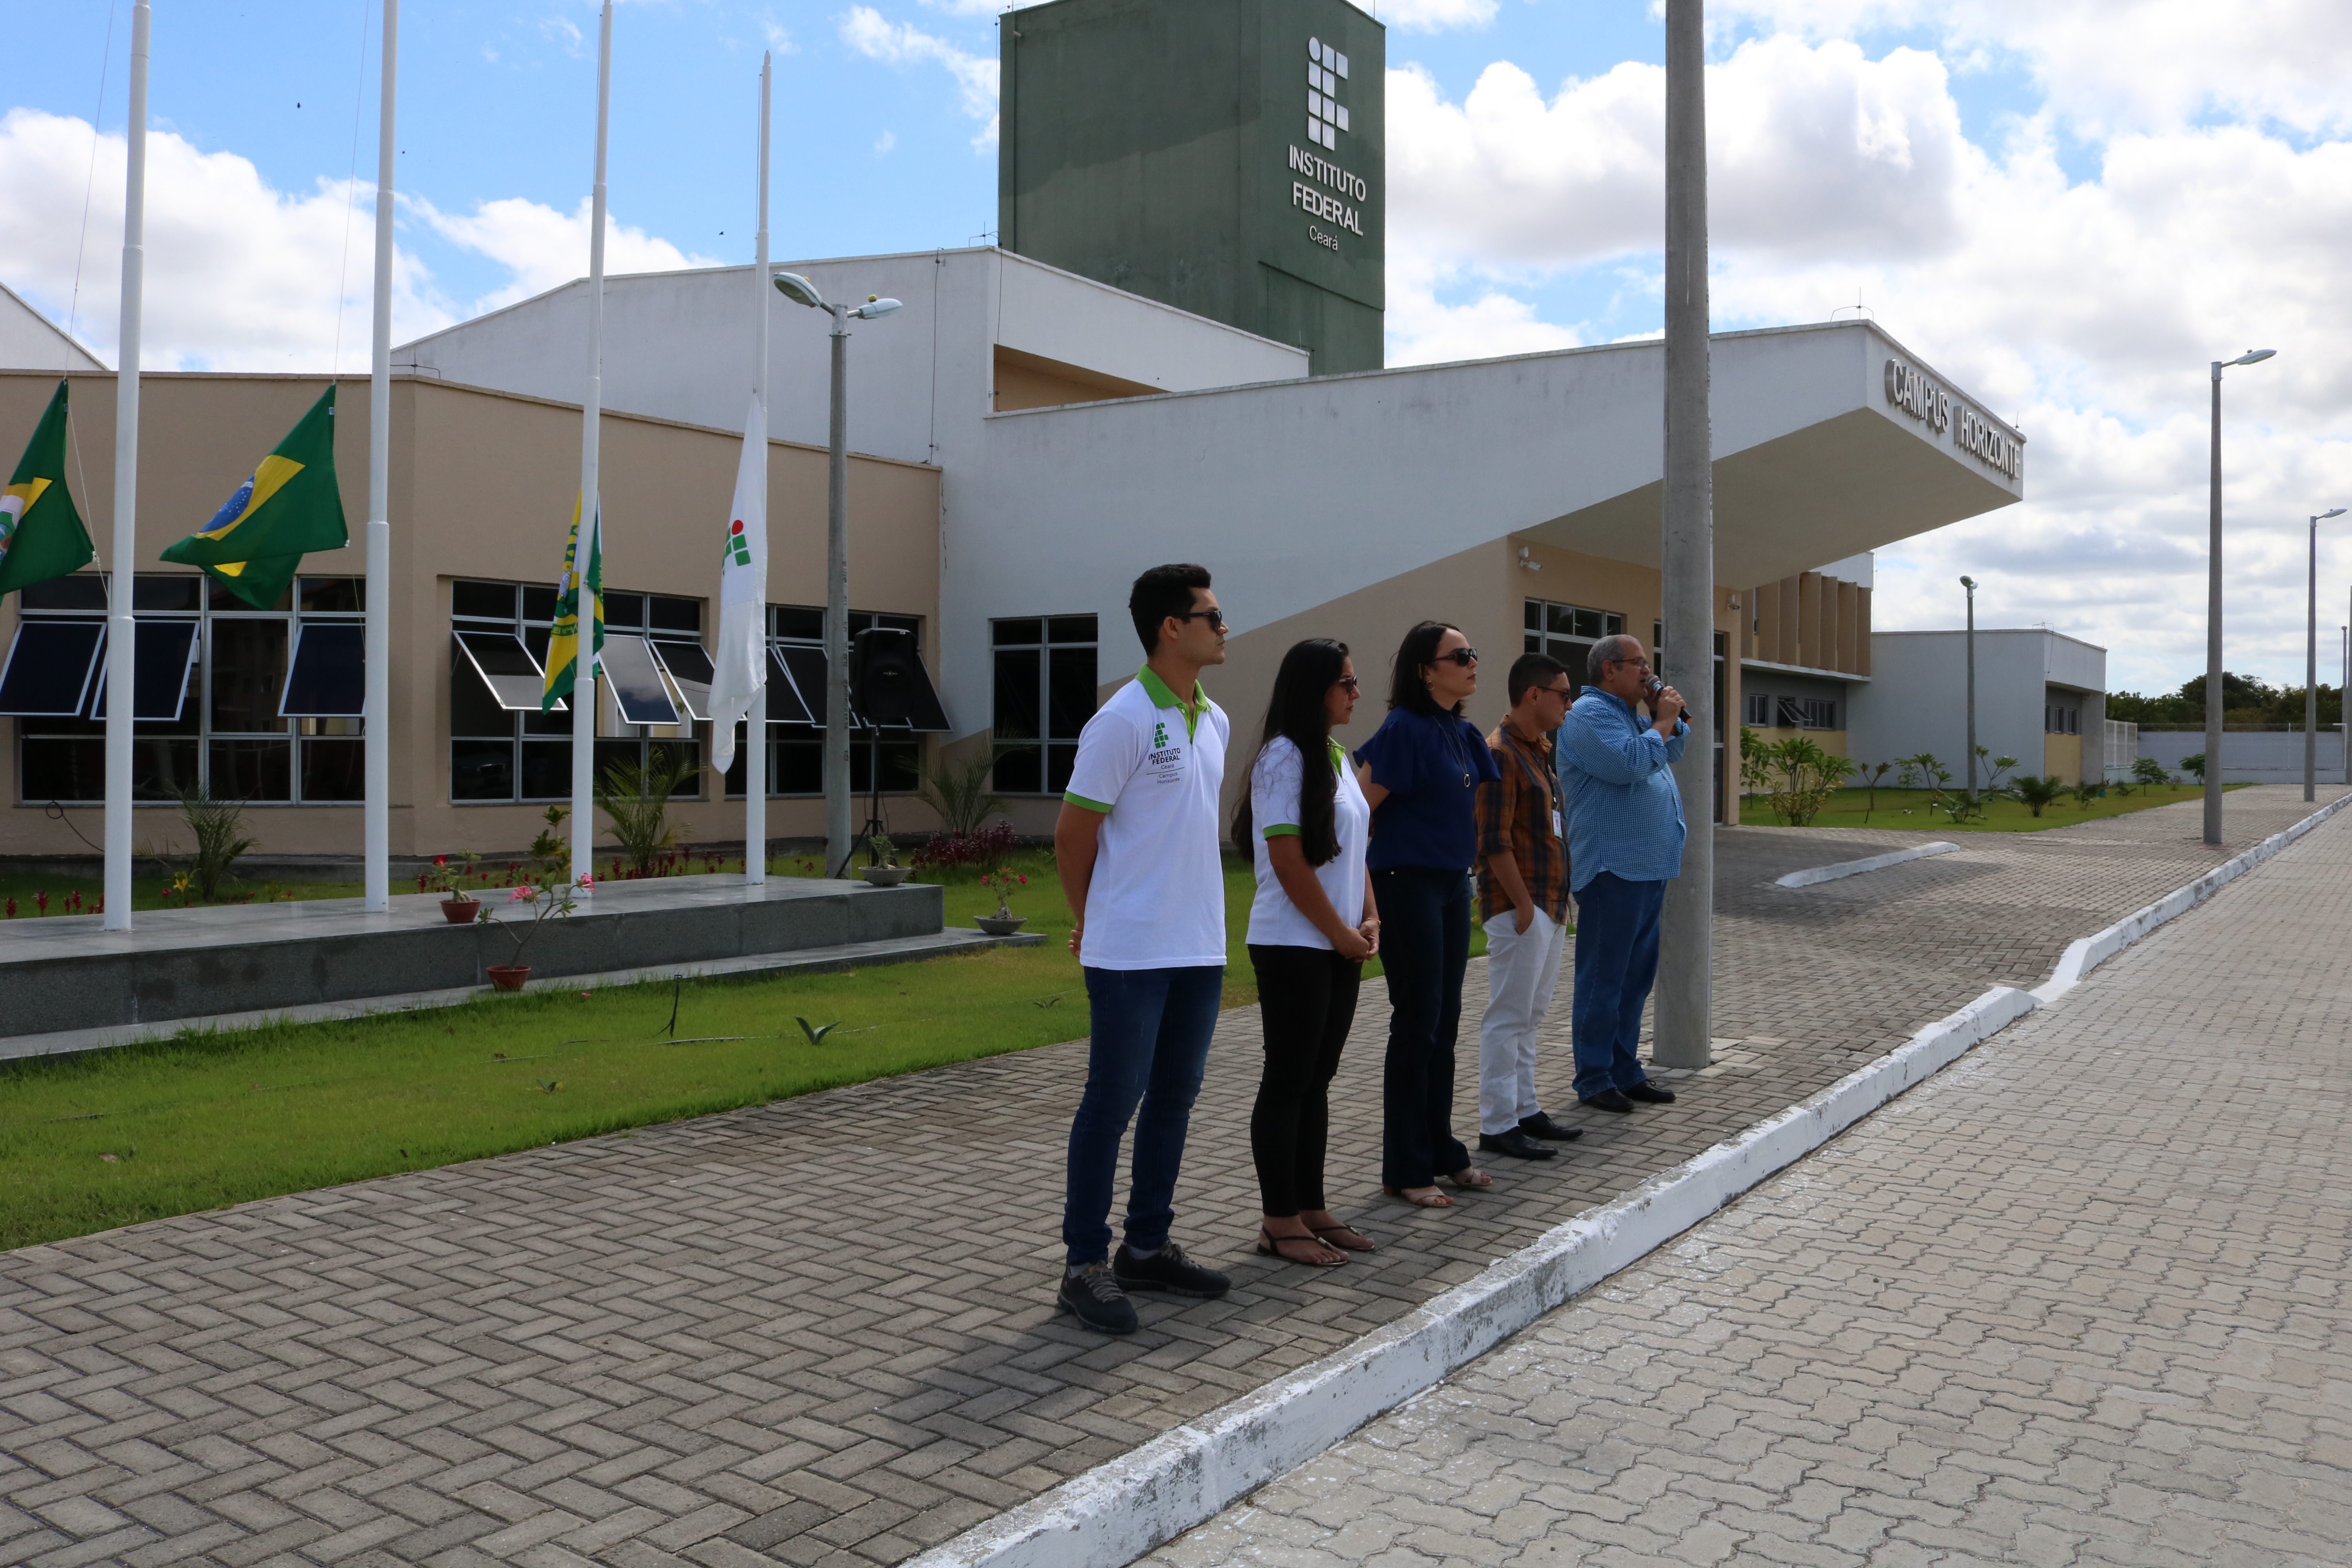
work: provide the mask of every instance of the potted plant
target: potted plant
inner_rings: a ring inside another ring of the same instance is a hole
[[[549,805],[544,815],[546,826],[530,846],[523,880],[510,890],[509,903],[527,905],[530,918],[496,921],[486,905],[476,917],[483,924],[498,924],[512,942],[512,963],[484,967],[495,989],[504,992],[520,992],[530,974],[530,966],[520,963],[525,948],[547,920],[566,918],[577,909],[574,884],[569,879],[566,842],[553,832],[567,814],[560,805]],[[593,877],[583,872],[575,887],[593,890]]]
[[[1009,902],[1010,888],[1016,883],[1025,885],[1026,878],[1007,867],[1001,867],[992,873],[982,874],[982,886],[992,886],[998,896],[999,905],[994,914],[976,916],[976,923],[981,930],[992,936],[1009,936],[1017,932],[1025,921],[1025,917],[1016,915],[1011,910]]]
[[[871,851],[874,862],[862,872],[863,879],[870,885],[877,887],[896,887],[908,876],[908,868],[899,865],[897,859],[894,841],[885,833],[875,833],[871,838]]]
[[[471,851],[459,851],[460,866],[453,870],[446,856],[436,855],[431,870],[420,878],[420,890],[441,894],[440,906],[447,921],[453,924],[471,924],[480,913],[481,901],[466,889],[465,880],[475,874],[479,857]]]

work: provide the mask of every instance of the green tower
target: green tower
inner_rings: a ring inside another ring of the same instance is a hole
[[[1273,339],[1309,348],[1314,374],[1379,369],[1384,361],[1384,26],[1344,0],[1053,0],[1001,17],[1000,242],[1006,249]]]

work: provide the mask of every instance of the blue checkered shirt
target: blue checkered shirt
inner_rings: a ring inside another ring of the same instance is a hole
[[[1682,802],[1669,766],[1684,754],[1689,733],[1688,722],[1678,718],[1671,739],[1663,739],[1623,700],[1596,687],[1589,687],[1577,698],[1555,740],[1560,778],[1566,794],[1572,891],[1579,891],[1603,870],[1633,882],[1668,879],[1677,877],[1686,835]]]

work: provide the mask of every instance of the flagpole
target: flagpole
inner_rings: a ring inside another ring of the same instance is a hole
[[[761,584],[761,679],[747,717],[745,742],[745,849],[747,886],[764,886],[767,835],[767,726],[765,584]],[[752,390],[763,411],[770,353],[769,221],[772,66],[770,54],[763,53],[760,94],[760,142],[758,153],[758,216],[753,287],[756,301],[755,358]],[[759,456],[756,486],[763,531],[768,514],[767,453]]]
[[[369,503],[366,528],[365,650],[363,718],[364,802],[363,889],[366,910],[382,913],[389,910],[390,676],[390,526],[389,521],[391,306],[394,239],[394,133],[398,0],[383,0],[379,163],[374,215],[373,351],[371,379]]]
[[[110,560],[107,683],[109,690],[105,736],[104,929],[121,931],[131,929],[132,880],[133,694],[135,688],[135,625],[132,602],[136,559],[136,492],[140,398],[141,332],[143,299],[143,217],[151,9],[147,0],[136,0],[132,13],[125,221],[120,310],[114,518]]]
[[[588,367],[583,401],[582,488],[582,524],[573,560],[577,636],[574,657],[572,796],[571,873],[576,891],[585,896],[591,890],[577,885],[592,874],[593,847],[593,751],[596,723],[594,611],[585,577],[596,557],[602,521],[598,487],[603,312],[612,4],[606,0],[601,10],[596,121],[590,246]]]

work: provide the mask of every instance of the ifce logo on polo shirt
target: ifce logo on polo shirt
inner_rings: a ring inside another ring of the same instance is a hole
[[[1156,721],[1152,746],[1154,750],[1167,747],[1170,743],[1164,721]]]

